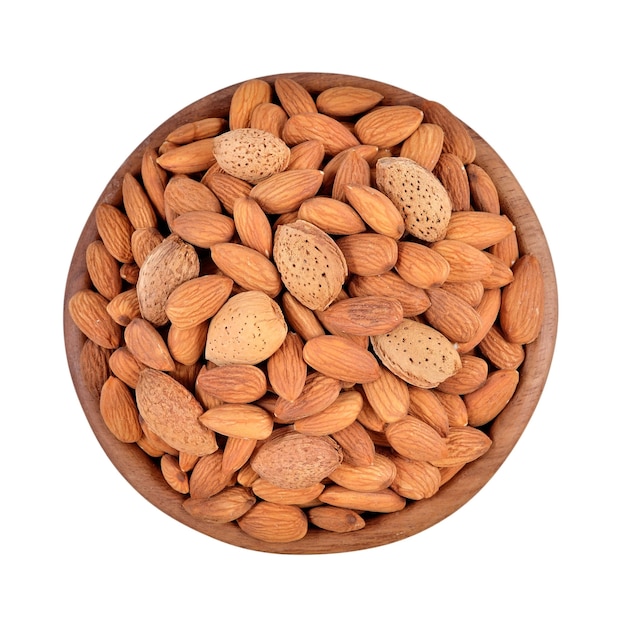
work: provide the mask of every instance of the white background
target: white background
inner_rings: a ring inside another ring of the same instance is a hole
[[[333,0],[294,4],[270,2],[72,2],[7,3],[1,17],[0,171],[2,176],[2,409],[0,418],[1,552],[0,621],[5,624],[121,624],[246,623],[267,619],[277,625],[297,623],[553,624],[624,624],[626,613],[621,595],[624,585],[624,310],[617,298],[624,289],[624,46],[616,2],[485,2],[371,3]],[[212,92],[248,78],[293,71],[324,71],[357,75],[386,82],[443,103],[485,138],[510,167],[531,201],[550,243],[559,286],[559,334],[550,377],[534,416],[512,454],[488,485],[458,512],[424,533],[388,546],[346,554],[296,557],[257,553],[222,544],[174,521],[140,497],[109,462],[87,424],[70,381],[62,335],[62,305],[69,260],[88,214],[115,170],[151,131],[183,107]]]

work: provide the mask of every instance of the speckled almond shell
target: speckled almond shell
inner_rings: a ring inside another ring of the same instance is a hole
[[[313,310],[325,310],[338,296],[348,275],[348,269],[345,257],[336,242],[326,233],[316,226],[304,220],[297,220],[293,223],[278,226],[275,235],[273,254],[274,260],[286,288],[299,302]]]
[[[434,242],[444,238],[452,211],[452,203],[446,190],[437,177],[430,171],[411,159],[404,157],[383,157],[376,162],[376,184],[380,191],[389,197],[403,215],[407,232],[420,240],[427,242]]]
[[[286,143],[269,131],[252,128],[238,128],[214,137],[213,152],[218,165],[227,173],[254,184],[268,177],[273,174],[281,172],[287,168],[290,158],[290,149]]]
[[[343,456],[339,445],[329,436],[306,435],[286,428],[272,437],[258,448],[251,460],[251,466],[262,478],[279,487],[290,489],[306,488],[320,482],[333,472],[342,462]]]
[[[282,344],[287,334],[287,325],[279,305],[272,298],[260,291],[244,291],[233,296],[222,306],[209,323],[205,353],[206,359],[217,365],[240,364],[255,365],[270,357]]]
[[[406,319],[392,331],[388,333],[371,337],[372,348],[385,366],[400,378],[408,383],[421,388],[434,388],[459,370],[461,366],[460,356],[454,345],[441,333],[429,326],[414,320]]]
[[[173,234],[167,237],[150,252],[141,266],[136,287],[139,306],[142,317],[158,327],[166,324],[169,320],[165,310],[166,301],[171,293],[182,283],[199,276],[200,268],[200,263],[198,255],[194,247],[177,235]]]

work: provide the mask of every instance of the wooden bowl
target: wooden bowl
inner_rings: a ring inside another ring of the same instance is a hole
[[[547,378],[555,345],[557,325],[557,288],[550,251],[539,221],[526,195],[505,163],[479,135],[468,127],[477,149],[476,162],[490,175],[499,192],[502,212],[515,223],[521,253],[532,253],[540,259],[545,281],[545,315],[542,330],[537,340],[526,346],[526,357],[520,369],[520,382],[513,397],[488,430],[494,444],[485,455],[466,466],[429,499],[410,503],[400,512],[382,515],[369,521],[362,530],[339,534],[312,528],[304,538],[292,543],[268,543],[257,540],[242,532],[236,524],[205,524],[191,517],[182,507],[183,497],[165,483],[158,465],[136,445],[122,443],[114,437],[103,423],[97,400],[87,390],[79,365],[81,349],[85,339],[68,314],[67,301],[78,289],[91,286],[84,259],[87,245],[98,237],[94,218],[95,206],[105,202],[118,206],[121,201],[121,182],[125,173],[139,174],[143,151],[149,146],[158,147],[170,131],[184,123],[203,117],[227,117],[230,99],[238,85],[233,85],[205,97],[188,106],[163,123],[132,152],[114,175],[100,196],[87,220],[74,252],[67,279],[64,306],[64,335],[69,368],[80,403],[97,439],[113,464],[132,486],[158,509],[184,524],[210,537],[236,546],[264,552],[302,554],[347,552],[388,544],[416,534],[436,524],[463,506],[490,480],[516,444],[534,412]],[[419,107],[424,101],[422,97],[383,83],[352,76],[327,73],[294,73],[262,77],[271,83],[280,75],[296,79],[313,93],[339,84],[361,86],[383,92],[386,104],[411,104]]]

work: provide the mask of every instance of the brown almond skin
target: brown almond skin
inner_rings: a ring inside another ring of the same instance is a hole
[[[273,543],[287,543],[296,541],[304,537],[308,530],[308,521],[306,515],[299,506],[259,501],[245,514],[236,521],[242,531],[254,538],[263,541]]]
[[[318,315],[325,327],[333,334],[345,334],[357,336],[365,336],[381,334],[392,330],[403,320],[403,308],[401,302],[394,298],[386,296],[372,296],[351,297],[337,301]]]
[[[73,321],[84,335],[103,348],[114,349],[120,345],[122,338],[122,327],[113,320],[107,310],[108,300],[102,295],[90,289],[82,289],[73,294],[68,303],[68,311]]]

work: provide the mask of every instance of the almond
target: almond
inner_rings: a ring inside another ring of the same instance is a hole
[[[445,236],[452,211],[451,199],[443,185],[433,173],[412,160],[404,157],[383,157],[376,162],[376,186],[389,197],[404,217],[406,231],[422,241],[431,242],[439,240]]]
[[[90,289],[85,288],[78,291],[71,296],[68,302],[68,311],[73,321],[82,333],[96,344],[104,348],[115,349],[120,345],[122,337],[122,327],[114,321],[107,311],[108,300],[102,295]]]
[[[374,90],[366,88],[347,85],[342,85],[328,88],[319,93],[315,101],[318,112],[334,117],[349,117],[366,112],[378,104],[384,99],[384,95]]]
[[[516,230],[508,216],[477,211],[457,211],[451,215],[446,234],[447,239],[462,241],[481,250],[485,249],[496,244]]]
[[[400,150],[399,156],[411,159],[426,169],[432,171],[437,163],[442,152],[444,135],[443,129],[438,125],[430,123],[421,123],[414,133],[413,133],[403,141]]]
[[[382,335],[373,336],[371,340],[374,351],[388,369],[410,384],[421,387],[430,388],[435,387],[458,370],[461,366],[461,359],[453,344],[441,333],[426,325],[414,320],[405,319],[397,328],[390,332]]]
[[[165,313],[173,325],[181,329],[188,329],[196,326],[212,317],[217,312],[230,296],[233,286],[233,280],[227,276],[216,274],[210,274],[192,278],[177,286],[167,298],[165,306]]]
[[[317,113],[318,109],[312,96],[307,89],[296,80],[284,76],[277,78],[274,82],[274,89],[282,107],[290,117],[301,113]]]
[[[282,130],[287,119],[287,115],[284,109],[278,104],[271,102],[263,102],[258,104],[251,112],[249,124],[250,128],[263,130],[272,134],[279,139],[282,135]]]
[[[446,446],[445,439],[440,436],[435,429],[419,419],[411,417],[388,424],[385,430],[386,437],[392,448],[399,454],[409,459],[430,462],[445,456],[446,452]]]
[[[122,201],[125,212],[130,222],[135,229],[146,228],[153,228],[157,226],[157,215],[147,194],[144,188],[137,178],[131,172],[126,172],[122,178]]]
[[[218,243],[231,241],[235,231],[234,220],[229,216],[209,210],[198,210],[179,215],[171,223],[172,232],[188,243],[199,248],[208,249]]]
[[[199,210],[206,210],[220,213],[222,209],[218,198],[207,186],[187,175],[177,174],[170,178],[165,188],[164,195],[164,206],[167,221],[169,225],[175,218],[184,213]]]
[[[241,179],[235,177],[219,169],[219,171],[210,171],[202,178],[201,183],[207,186],[217,197],[227,212],[232,213],[235,201],[239,198],[249,196],[253,185]]]
[[[356,136],[335,118],[321,113],[305,112],[295,114],[288,119],[283,129],[283,140],[291,146],[313,139],[321,141],[327,155],[334,156],[346,149],[358,145],[359,141]]]
[[[504,336],[498,325],[494,324],[483,338],[478,345],[479,350],[490,363],[495,367],[499,369],[516,369],[522,364],[525,359],[525,350],[522,344],[508,341]]]
[[[290,150],[291,154],[289,164],[287,169],[321,169],[325,154],[325,149],[323,143],[315,138],[292,146]]]
[[[122,291],[122,281],[119,269],[119,263],[107,249],[102,240],[98,239],[91,242],[87,247],[85,254],[85,258],[87,271],[95,289],[108,300],[112,299]]]
[[[349,297],[336,302],[318,315],[319,319],[330,333],[363,336],[382,334],[394,329],[403,320],[403,309],[400,300],[387,296],[367,296]]]
[[[318,227],[303,220],[296,220],[293,224],[278,226],[275,235],[273,254],[275,263],[286,289],[300,302],[312,310],[324,310],[337,297],[347,277],[348,269],[343,253],[333,239]]]
[[[337,169],[333,182],[331,196],[337,200],[346,201],[346,187],[351,184],[358,185],[369,186],[371,178],[370,166],[366,159],[359,155],[357,151],[353,149],[349,149],[341,163]]]
[[[135,261],[132,254],[131,238],[134,228],[125,213],[113,205],[106,203],[100,203],[95,210],[95,220],[98,233],[106,248],[113,257],[121,263],[127,263]]]
[[[313,337],[325,334],[325,330],[312,310],[298,301],[290,292],[286,291],[282,294],[282,309],[290,327],[305,341]]]
[[[492,447],[492,441],[489,436],[479,429],[471,426],[467,426],[460,428],[451,428],[448,436],[445,440],[446,452],[441,458],[431,461],[432,464],[441,468],[454,467],[463,464],[469,463],[483,456]]]
[[[358,415],[357,420],[342,429],[332,433],[332,436],[342,449],[344,461],[354,466],[366,466],[373,463],[376,450],[372,439],[363,425],[358,420]]]
[[[126,346],[121,346],[112,353],[109,359],[109,366],[113,374],[124,382],[130,387],[135,389],[138,381],[139,373],[148,366],[139,361]]]
[[[258,448],[251,460],[251,466],[258,473],[260,477],[279,487],[290,489],[306,488],[319,483],[331,474],[342,461],[341,451],[335,441],[325,436],[313,436],[299,433],[285,427],[279,434],[272,437]]]
[[[235,364],[248,364],[255,365],[268,358],[282,345],[287,333],[287,326],[280,308],[276,302],[264,293],[259,291],[246,291],[230,297],[210,321],[205,354],[206,359],[218,365]]]
[[[350,339],[341,336],[323,335],[309,340],[304,344],[303,357],[310,367],[327,376],[343,381],[359,383],[366,383],[376,380],[381,374],[380,366],[373,355],[367,350]]]
[[[232,215],[237,233],[243,245],[259,252],[268,258],[272,255],[273,237],[272,228],[267,216],[256,201],[248,196],[235,199],[232,206]]]
[[[202,367],[196,381],[196,385],[206,393],[211,394],[224,402],[239,404],[251,403],[261,398],[267,392],[267,379],[264,371],[255,365],[241,364],[225,365],[214,367]]]
[[[397,243],[398,253],[395,268],[400,277],[412,285],[425,290],[437,288],[447,281],[450,271],[450,266],[445,257],[429,246],[413,241],[404,240]]]
[[[198,418],[200,423],[209,429],[225,436],[259,440],[264,440],[272,433],[273,421],[271,415],[260,407],[250,404],[239,404],[223,404],[209,409]]]
[[[127,443],[137,442],[141,437],[143,432],[139,423],[139,416],[133,395],[128,386],[116,376],[110,375],[102,386],[99,402],[100,413],[105,424],[110,432],[120,441]]]
[[[402,497],[388,488],[373,492],[362,492],[349,489],[336,485],[330,485],[320,494],[319,499],[323,503],[337,507],[377,513],[391,513],[402,510],[406,505],[406,500]]]
[[[200,457],[194,466],[189,481],[189,492],[192,499],[205,499],[210,498],[219,493],[226,488],[234,486],[234,473],[225,472],[222,468],[223,452],[219,449],[213,452],[205,454]]]
[[[457,155],[447,152],[442,152],[438,161],[433,170],[433,174],[439,179],[446,190],[450,199],[453,211],[466,211],[470,210],[470,189],[468,177],[463,163]]]
[[[267,131],[256,128],[237,128],[221,134],[214,139],[213,148],[214,156],[218,164],[226,173],[254,184],[286,169],[290,158],[290,149],[280,138]]]
[[[357,121],[354,128],[355,133],[362,144],[368,144],[383,147],[389,147],[398,145],[412,134],[419,127],[424,115],[422,111],[416,107],[408,105],[390,105],[378,107],[360,117]]]
[[[80,371],[88,391],[95,398],[99,397],[103,385],[110,375],[113,373],[109,362],[114,351],[100,346],[91,340],[87,338],[81,347],[79,361]]]
[[[437,493],[441,485],[441,474],[439,469],[428,462],[411,459],[402,456],[396,453],[392,453],[388,456],[396,466],[396,474],[390,488],[399,495],[408,499],[417,501],[429,498]]]
[[[311,523],[319,528],[332,532],[341,533],[356,531],[364,527],[366,523],[364,519],[356,512],[347,508],[328,505],[321,505],[310,508],[308,512],[308,516]]]
[[[408,415],[418,418],[435,430],[440,436],[445,437],[449,431],[449,424],[447,411],[436,393],[434,389],[425,389],[413,386],[410,386],[408,390],[409,400]]]
[[[471,340],[478,331],[481,325],[481,317],[474,308],[467,301],[453,293],[440,288],[434,288],[425,290],[431,303],[430,307],[424,312],[424,318],[431,326],[439,331],[452,342],[463,342]]]
[[[434,243],[429,247],[433,250],[445,258],[449,266],[449,272],[446,280],[449,282],[462,282],[479,281],[485,279],[491,275],[494,269],[492,262],[486,253],[467,243],[459,240],[449,239],[445,239]]]
[[[167,374],[147,367],[139,373],[136,391],[136,401],[140,414],[154,432],[166,442],[177,450],[201,456],[209,455],[217,450],[215,433],[202,426],[198,419],[205,411],[190,391]]]
[[[162,154],[157,158],[156,163],[162,168],[174,174],[195,174],[207,170],[211,165],[215,163],[215,159],[213,150],[214,146],[214,138],[205,138],[186,144],[180,146],[176,146]]]
[[[501,289],[490,289],[484,291],[483,296],[480,302],[476,307],[476,312],[480,315],[481,323],[477,331],[471,339],[458,345],[458,350],[460,354],[469,352],[477,346],[493,325],[500,311],[501,293]]]
[[[167,299],[174,289],[184,282],[198,276],[200,268],[199,258],[193,246],[183,241],[179,236],[172,234],[165,238],[162,243],[156,246],[146,258],[140,269],[137,284],[137,295],[142,316],[156,326],[162,326],[168,322],[168,318],[165,312],[165,307]]]
[[[319,412],[295,421],[294,426],[294,431],[310,435],[330,435],[347,427],[355,421],[362,408],[363,400],[361,393],[355,390],[341,392],[331,405]]]
[[[381,367],[381,375],[377,380],[362,384],[363,391],[371,408],[384,422],[389,423],[405,418],[408,414],[410,402],[409,389],[407,383],[385,367]]]
[[[387,272],[395,266],[398,256],[398,243],[395,239],[379,233],[369,232],[363,232],[342,237],[337,240],[337,244],[345,258],[350,274],[361,276],[374,276]]]
[[[274,393],[288,401],[292,401],[299,397],[304,388],[307,375],[307,365],[303,358],[302,352],[303,348],[303,342],[299,335],[293,332],[288,332],[283,343],[269,358],[267,362],[267,377]]]
[[[243,289],[251,291],[260,291],[272,297],[276,297],[282,289],[282,282],[277,269],[273,262],[260,252],[241,244],[227,242],[215,244],[211,249],[211,257],[216,266],[227,276]]]
[[[282,214],[298,209],[303,201],[314,196],[320,188],[323,178],[323,172],[319,170],[307,169],[295,169],[276,173],[256,184],[250,192],[250,197],[254,199],[263,209],[267,214]]]
[[[164,339],[155,326],[145,319],[140,317],[135,317],[126,327],[124,333],[124,339],[126,345],[136,359],[148,367],[158,370],[171,371],[175,369],[175,364],[170,354]]]
[[[168,179],[168,173],[157,164],[158,156],[157,151],[152,148],[147,148],[142,155],[141,168],[140,174],[143,185],[147,194],[150,199],[155,210],[161,219],[165,219],[164,196],[164,192]]]
[[[228,523],[236,520],[249,511],[256,502],[254,495],[247,489],[241,486],[231,486],[208,498],[188,498],[183,501],[183,509],[195,519],[209,523]]]
[[[442,128],[444,132],[444,137],[443,150],[450,153],[457,155],[465,165],[474,162],[476,155],[476,147],[467,127],[443,105],[435,101],[425,101],[421,106],[424,112],[424,122],[436,124]]]
[[[330,197],[318,195],[303,202],[300,206],[298,212],[298,218],[309,222],[331,235],[346,235],[364,232],[366,229],[366,225],[357,212],[346,202]]]
[[[392,461],[386,456],[376,452],[373,462],[368,466],[352,466],[347,463],[343,462],[333,471],[329,477],[335,484],[354,491],[365,492],[376,492],[385,489],[391,485],[396,475],[396,467]]]
[[[446,393],[464,395],[472,392],[482,386],[487,379],[489,371],[489,365],[482,357],[472,354],[465,354],[461,356],[461,368],[453,375],[441,383],[438,387],[439,390]]]
[[[391,199],[377,189],[365,184],[352,184],[345,186],[345,197],[347,201],[356,211],[361,218],[373,231],[390,237],[394,239],[400,239],[405,233],[404,219],[401,213]]]
[[[292,423],[297,420],[323,411],[335,401],[342,389],[341,381],[317,372],[312,372],[307,375],[303,389],[299,396],[293,400],[289,400],[283,397],[277,399],[274,409],[275,422],[280,423]]]
[[[258,498],[264,501],[288,505],[296,505],[302,507],[308,506],[315,502],[317,498],[326,486],[321,482],[308,487],[298,488],[281,488],[262,478],[258,478],[252,485],[252,491]]]
[[[170,487],[175,491],[182,494],[189,494],[189,479],[187,474],[181,469],[176,456],[169,454],[162,454],[160,462],[160,468],[164,478]]]
[[[401,304],[404,318],[409,318],[421,314],[430,306],[430,302],[424,290],[409,283],[399,276],[395,271],[391,270],[378,275],[368,276],[362,276],[356,275],[351,277],[348,284],[348,292],[352,297],[365,296],[385,296],[397,299]]]
[[[244,515],[237,519],[237,523],[241,530],[252,537],[265,542],[276,543],[290,543],[303,538],[308,530],[308,521],[306,515],[301,508],[295,505],[280,504],[271,502],[259,501]]]
[[[136,230],[132,233],[131,240],[131,246],[132,252],[135,262],[140,269],[145,260],[152,250],[164,240],[162,233],[156,228],[141,228]]]
[[[482,167],[475,163],[469,163],[465,166],[469,184],[471,203],[475,210],[496,214],[500,213],[499,193],[491,177]]]
[[[227,120],[221,117],[208,117],[184,123],[176,127],[174,130],[170,131],[166,137],[166,141],[178,144],[184,144],[198,140],[216,136],[225,130],[227,125]]]
[[[497,416],[509,402],[516,390],[519,380],[519,371],[514,369],[507,370],[495,370],[488,375],[483,385],[471,392],[464,395],[464,399],[468,413],[468,422],[470,426],[477,427],[485,425]]]
[[[170,353],[173,359],[181,364],[192,365],[198,362],[199,359],[203,357],[205,347],[208,328],[208,321],[204,321],[194,326],[184,329],[174,325],[170,325],[167,336],[167,345]]]
[[[502,297],[500,313],[500,327],[507,340],[513,343],[526,344],[535,341],[539,334],[543,323],[544,313],[544,283],[541,265],[537,257],[531,254],[523,254],[512,267],[513,281],[502,289]]]
[[[257,440],[255,439],[231,436],[228,436],[224,445],[221,467],[223,472],[229,474],[239,470],[248,462],[257,446]]]
[[[272,87],[268,82],[262,79],[251,79],[240,83],[236,88],[231,98],[228,116],[228,125],[231,130],[239,128],[248,127],[249,125],[252,112],[257,105],[266,102],[270,102],[272,98]]]
[[[335,177],[343,161],[354,152],[367,161],[372,168],[375,162],[380,155],[378,146],[356,144],[348,147],[342,150],[338,153],[330,158],[323,168],[324,174],[323,184],[321,189],[322,193],[327,194],[331,192],[334,182]]]

